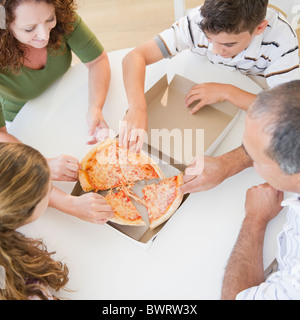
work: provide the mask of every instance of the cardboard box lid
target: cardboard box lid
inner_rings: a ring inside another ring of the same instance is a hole
[[[162,157],[167,163],[170,158],[175,159],[176,163],[181,163],[188,164],[196,156],[202,154],[211,154],[213,150],[229,130],[239,112],[238,108],[228,102],[224,102],[213,105],[207,105],[201,109],[196,114],[192,115],[188,112],[197,102],[187,109],[184,99],[189,91],[196,83],[176,74],[168,85],[167,74],[145,93],[148,109],[148,144],[152,147],[151,154],[158,156],[162,151]]]

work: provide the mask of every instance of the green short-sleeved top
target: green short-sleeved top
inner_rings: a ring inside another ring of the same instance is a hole
[[[56,80],[64,74],[70,67],[72,59],[71,50],[78,56],[83,63],[91,62],[103,53],[104,48],[80,17],[78,16],[73,25],[75,29],[68,36],[64,36],[64,40],[60,49],[64,53],[55,55],[51,54],[48,48],[48,53],[46,66],[40,70],[34,70],[22,65],[20,72],[16,74],[12,72],[6,73],[0,73],[0,127],[5,126],[5,120],[12,121],[27,101],[36,98]]]

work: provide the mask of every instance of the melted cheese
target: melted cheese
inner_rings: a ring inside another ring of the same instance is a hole
[[[169,208],[174,201],[177,195],[177,178],[176,176],[169,179],[165,179],[158,184],[153,184],[146,186],[143,190],[144,196],[144,200],[147,206],[149,217],[150,222],[157,219],[166,213]]]
[[[138,220],[142,219],[139,213],[128,196],[125,194],[123,190],[119,191],[121,192],[116,193],[110,192],[105,198],[107,202],[111,205],[113,210],[115,214],[123,218],[124,219],[132,221]]]

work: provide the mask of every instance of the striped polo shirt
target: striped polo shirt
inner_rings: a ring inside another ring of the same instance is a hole
[[[212,63],[217,64],[229,70],[238,70],[244,74],[264,77],[269,87],[273,87],[282,83],[293,80],[300,79],[299,58],[299,51],[297,35],[282,14],[271,8],[268,8],[266,18],[268,25],[264,32],[260,35],[255,36],[247,48],[234,57],[228,59],[212,53],[212,44],[210,44],[205,34],[200,27],[200,23],[203,18],[201,15],[201,6],[190,11],[188,15],[183,17],[173,24],[171,28],[162,32],[154,38],[165,58],[170,58],[176,55],[185,49],[189,49],[193,52],[202,56],[206,56]]]
[[[294,198],[288,199],[282,202],[282,206],[287,206],[288,209],[286,222],[281,233],[279,234],[277,242],[277,253],[276,257],[278,264],[278,271],[270,275],[266,280],[266,281],[257,286],[247,289],[238,294],[236,298],[238,300],[300,300],[300,203],[299,196],[295,194]]]

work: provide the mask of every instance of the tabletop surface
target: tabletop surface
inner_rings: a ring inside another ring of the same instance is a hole
[[[107,225],[103,226],[89,223],[60,212],[49,207],[40,219],[19,229],[27,236],[43,239],[49,251],[56,251],[55,257],[66,263],[69,268],[69,292],[61,292],[59,296],[75,299],[219,299],[226,264],[239,232],[244,215],[245,194],[248,188],[264,182],[255,172],[253,168],[249,168],[235,176],[230,178],[214,189],[201,193],[191,194],[175,214],[166,224],[155,240],[147,250],[142,248]],[[8,130],[23,142],[34,147],[47,157],[54,157],[60,154],[68,154],[81,159],[90,147],[85,144],[88,139],[86,117],[88,102],[88,72],[84,65],[80,64],[73,67],[60,79],[38,98],[27,103],[20,112]],[[237,72],[230,72],[212,64],[206,59],[187,51],[170,60],[164,60],[147,67],[145,90],[149,88],[167,72],[169,80],[176,73],[196,82],[215,82],[230,83],[256,94],[261,90],[253,81]],[[127,101],[122,76],[121,59],[130,49],[109,52],[112,76],[109,92],[104,108],[104,116],[111,130],[111,137],[118,133],[119,120],[122,120],[127,108]],[[266,234],[264,248],[264,264],[266,268],[276,256],[276,237],[282,226],[285,216],[284,211],[269,223]],[[245,115],[243,112],[237,122],[213,154],[218,155],[240,146],[242,139]],[[69,194],[72,190],[75,183],[55,182],[56,186]]]

